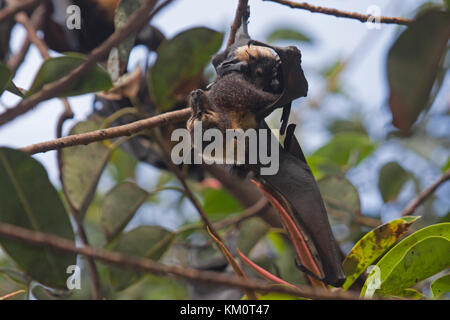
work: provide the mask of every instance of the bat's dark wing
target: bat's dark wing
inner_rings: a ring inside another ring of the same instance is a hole
[[[248,30],[248,21],[250,14],[250,10],[248,6],[246,13],[245,13],[242,18],[241,24],[236,33],[234,43],[224,51],[217,54],[213,57],[212,62],[218,76],[220,77],[228,73],[233,71],[242,72],[245,67],[246,67],[246,63],[234,59],[234,51],[239,47],[248,45],[252,40],[249,35]]]
[[[260,119],[263,119],[277,108],[284,107],[289,104],[294,100],[298,98],[307,96],[308,90],[308,84],[301,66],[301,58],[302,56],[300,50],[294,46],[284,47],[272,46],[263,42],[252,40],[249,44],[268,47],[275,51],[278,55],[281,61],[281,65],[283,76],[283,92],[277,100],[263,110],[259,116]]]
[[[290,135],[285,143],[285,148],[279,146],[279,170],[277,174],[273,175],[266,175],[257,177],[267,186],[276,192],[274,194],[282,197],[285,203],[289,205],[293,220],[307,233],[307,237],[311,239],[318,253],[324,274],[324,282],[337,287],[341,286],[345,280],[345,274],[341,265],[341,257],[338,245],[333,235],[329,222],[327,213],[318,186],[312,173],[306,161],[300,146],[293,132],[294,126],[289,126],[287,131]],[[267,123],[261,121],[260,129],[268,129]],[[259,170],[256,170],[255,174],[259,174]],[[270,129],[268,133],[270,136]]]
[[[260,120],[260,129],[268,129],[267,125],[263,119],[277,108],[283,108],[282,125],[282,133],[287,128],[287,134],[285,142],[285,149],[279,145],[279,172],[274,175],[259,176],[259,165],[249,167],[263,184],[270,189],[275,196],[283,198],[281,203],[287,203],[293,218],[300,230],[304,230],[312,241],[314,248],[318,253],[324,275],[323,281],[334,286],[341,286],[346,279],[341,264],[341,259],[338,247],[329,224],[328,217],[321,195],[314,177],[307,163],[301,148],[294,134],[295,126],[287,126],[291,103],[295,99],[306,96],[308,91],[308,84],[301,66],[301,51],[295,47],[284,47],[272,46],[265,43],[253,40],[249,37],[247,27],[249,13],[243,17],[242,23],[237,33],[235,43],[224,51],[216,55],[213,59],[213,64],[219,77],[231,71],[241,72],[246,65],[234,58],[233,53],[236,48],[246,45],[254,45],[268,47],[277,53],[281,61],[281,68],[283,83],[283,91],[277,100],[263,109],[257,116]],[[275,137],[267,137],[268,147],[270,151],[270,139]],[[266,134],[271,134],[269,129]]]

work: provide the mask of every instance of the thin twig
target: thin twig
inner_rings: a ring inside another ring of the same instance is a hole
[[[265,198],[260,198],[260,200],[256,203],[250,207],[249,207],[240,214],[220,221],[213,224],[217,231],[218,230],[223,229],[230,226],[239,224],[246,220],[251,218],[260,213],[271,203]],[[186,225],[176,230],[174,234],[177,235],[181,234],[185,232],[199,229],[203,228],[203,224],[199,223],[192,224]],[[183,246],[192,247],[200,247],[204,248],[209,246],[212,244],[212,240],[208,240],[201,244],[183,244]],[[169,243],[172,239],[172,235],[169,235],[165,240],[161,241],[165,243],[163,244]],[[185,194],[184,188],[177,191],[179,191]]]
[[[288,6],[291,8],[302,9],[307,10],[311,12],[324,14],[331,15],[338,17],[353,19],[358,20],[362,22],[368,22],[372,18],[376,18],[377,22],[388,24],[394,24],[407,25],[413,22],[415,20],[401,17],[393,17],[375,16],[362,14],[355,12],[342,11],[337,9],[311,5],[307,3],[303,2],[300,3],[292,1],[286,0],[262,0],[265,1],[269,1],[277,3]]]
[[[222,229],[231,225],[237,225],[243,221],[251,218],[257,215],[264,209],[269,205],[269,201],[264,197],[261,197],[256,203],[246,209],[240,214],[229,218],[213,224],[216,229]]]
[[[62,101],[64,108],[64,110],[60,116],[57,123],[56,130],[56,135],[57,139],[62,137],[63,126],[65,121],[71,119],[73,119],[74,115],[69,102],[67,98],[64,98],[60,101]]]
[[[274,286],[262,281],[250,279],[247,280],[219,272],[203,271],[186,267],[170,266],[145,258],[123,254],[117,252],[86,246],[77,248],[74,242],[67,239],[49,234],[38,232],[8,224],[0,223],[0,236],[21,241],[36,246],[45,247],[60,251],[73,253],[91,257],[97,260],[126,268],[143,271],[148,273],[165,276],[175,276],[186,279],[190,281],[222,285],[244,289],[250,289],[265,293],[268,292],[276,292],[315,299],[360,299],[358,295],[343,291],[335,292],[318,288],[306,287],[289,288],[282,286]]]
[[[448,170],[434,183],[422,192],[415,198],[410,202],[402,212],[402,216],[412,215],[416,209],[428,199],[435,191],[436,190],[447,181],[450,179],[450,170]]]
[[[30,42],[36,46],[44,60],[50,59],[49,49],[46,43],[42,39],[38,37],[36,29],[41,24],[41,20],[45,15],[46,10],[45,6],[41,4],[35,11],[32,18],[38,19],[36,21],[30,20],[27,15],[23,12],[19,12],[15,17],[16,21],[24,26],[27,32],[27,38]],[[61,98],[64,107],[64,111],[60,117],[57,124],[57,138],[62,137],[62,127],[65,120],[70,119],[74,116],[67,98]]]
[[[246,275],[235,261],[230,252],[230,251],[213,224],[210,221],[206,213],[193,193],[187,183],[181,171],[171,160],[165,142],[162,137],[159,130],[155,130],[157,134],[157,142],[161,149],[163,158],[170,171],[175,174],[178,179],[181,183],[185,191],[185,193],[198,212],[207,232],[219,247],[224,257],[232,267],[232,268],[236,275],[242,279],[247,279]],[[247,297],[253,300],[258,298],[251,290],[245,290]]]
[[[147,0],[139,9],[130,16],[126,25],[122,28],[113,33],[110,37],[88,55],[87,60],[67,75],[58,80],[44,86],[38,93],[34,94],[28,98],[23,100],[14,107],[0,114],[0,126],[27,112],[33,108],[39,103],[55,96],[62,90],[68,86],[75,79],[80,77],[99,61],[114,47],[126,39],[131,34],[139,30],[153,18],[154,14],[149,14],[158,0]],[[170,3],[166,1],[160,6]],[[158,6],[158,11],[160,10]]]
[[[36,46],[44,60],[46,60],[50,58],[49,51],[49,49],[47,45],[42,39],[38,37],[36,30],[26,13],[22,12],[18,12],[15,17],[16,21],[22,25],[25,29],[26,30],[28,39]]]
[[[31,44],[30,40],[27,37],[23,42],[21,48],[14,55],[10,57],[7,63],[8,68],[11,72],[12,78],[15,75],[18,69],[25,59],[26,56],[30,48]]]
[[[14,292],[12,292],[10,293],[0,297],[0,301],[6,300],[14,297],[22,293],[25,293],[25,290],[21,289],[22,290],[18,290]]]
[[[45,17],[46,10],[45,5],[41,4],[33,13],[31,20],[28,17],[24,12],[19,12],[15,17],[17,22],[23,25],[27,32],[27,41],[35,45],[38,49],[42,57],[46,60],[50,58],[49,49],[47,45],[37,34],[36,30],[41,23],[43,18]],[[57,132],[57,138],[62,138],[62,128],[65,121],[74,117],[70,104],[67,98],[62,98],[61,100],[64,106],[64,110],[59,119],[57,125],[56,134]]]
[[[51,150],[58,150],[67,147],[79,145],[86,145],[94,142],[125,136],[130,136],[141,131],[167,125],[168,124],[187,120],[191,114],[191,109],[189,108],[179,110],[165,113],[152,117],[127,124],[106,129],[102,129],[80,134],[72,135],[49,141],[35,144],[22,148],[19,150],[33,154],[50,151]]]
[[[218,179],[223,186],[238,200],[244,208],[249,208],[256,204],[261,198],[265,198],[261,190],[256,187],[256,185],[247,179],[243,180],[232,176],[229,172],[223,165],[213,164],[208,165],[203,163],[203,166],[214,178]],[[281,228],[282,226],[278,213],[272,205],[268,205],[262,209],[259,215],[266,223],[275,228]]]
[[[247,9],[248,5],[248,0],[239,0],[238,6],[236,12],[235,17],[230,29],[230,33],[229,38],[227,44],[227,48],[231,46],[235,41],[235,39],[236,33],[241,24],[243,15],[244,15]]]
[[[6,6],[5,8],[0,11],[0,23],[7,19],[12,17],[18,13],[18,12],[23,11],[30,9],[31,9],[39,4],[39,0],[21,0],[21,2],[16,2],[16,4]]]
[[[380,227],[378,226],[382,225],[382,221],[379,219],[367,216],[359,215],[357,215],[353,218],[353,222],[360,225],[373,228]]]
[[[24,60],[29,49],[31,45],[30,37],[26,37],[21,47],[17,53],[9,59],[8,63],[8,67],[10,70],[13,77]],[[39,7],[34,10],[31,16],[31,24],[35,31],[40,28],[45,17],[46,9],[42,3]]]
[[[164,140],[161,136],[159,130],[155,130],[158,136],[156,140],[161,149],[162,155],[165,162],[171,172],[175,174],[175,175],[182,185],[185,191],[185,195],[187,196],[198,212],[204,224],[206,230],[212,233],[217,239],[223,243],[223,241],[220,236],[216,229],[210,221],[206,213],[203,209],[199,202],[190,188],[187,183],[180,169],[172,162]]]

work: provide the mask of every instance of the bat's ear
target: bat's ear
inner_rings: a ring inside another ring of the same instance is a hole
[[[246,61],[238,61],[240,60],[234,58],[230,58],[230,59],[225,60],[216,67],[216,73],[221,77],[231,72],[235,71],[241,73],[245,73],[248,67],[248,62]]]

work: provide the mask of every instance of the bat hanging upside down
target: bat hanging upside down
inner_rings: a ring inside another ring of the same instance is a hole
[[[193,113],[187,124],[187,128],[192,131],[199,120],[202,124],[203,130],[214,128],[219,129],[223,134],[228,129],[269,129],[263,118],[277,108],[283,108],[282,125],[282,133],[286,132],[284,147],[279,144],[279,171],[274,175],[259,175],[258,165],[234,165],[245,172],[252,171],[260,183],[277,199],[284,205],[294,221],[312,242],[313,249],[317,254],[322,275],[313,275],[325,283],[338,287],[345,281],[345,275],[341,265],[340,251],[332,233],[327,214],[319,189],[294,133],[295,125],[287,125],[292,100],[307,95],[308,85],[301,68],[301,53],[296,47],[277,47],[253,40],[248,35],[247,27],[249,12],[244,17],[237,34],[235,43],[223,52],[216,55],[212,61],[217,73],[217,77],[207,90],[194,90],[188,100]],[[303,267],[300,269],[311,275],[312,272]]]

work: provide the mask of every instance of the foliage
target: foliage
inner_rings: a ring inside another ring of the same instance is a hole
[[[420,209],[421,220],[416,216],[401,216],[401,209],[425,187],[422,177],[403,157],[390,158],[376,167],[372,166],[384,148],[394,148],[398,154],[413,154],[412,159],[424,161],[429,171],[441,173],[449,170],[449,140],[435,135],[431,131],[435,118],[448,119],[448,111],[436,114],[431,111],[448,69],[446,61],[450,31],[449,11],[434,7],[422,9],[414,23],[401,29],[386,55],[386,75],[389,86],[389,104],[393,127],[381,137],[373,134],[372,120],[361,117],[329,116],[326,109],[328,97],[353,105],[352,93],[345,86],[343,74],[351,62],[335,57],[331,67],[310,71],[325,87],[323,95],[307,100],[310,110],[326,118],[329,139],[306,157],[316,178],[337,239],[347,254],[343,264],[347,279],[341,290],[355,292],[364,297],[399,297],[407,299],[447,299],[450,288],[448,270],[450,266],[450,224],[438,209],[440,202],[431,196]],[[277,285],[294,288],[308,283],[308,279],[294,265],[295,255],[302,257],[303,239],[296,234],[295,226],[288,223],[287,232],[273,227],[259,216],[246,217],[237,223],[226,224],[218,231],[224,242],[205,232],[179,184],[160,162],[154,165],[150,181],[140,181],[138,173],[149,165],[122,145],[136,136],[61,149],[58,154],[61,190],[52,185],[43,164],[25,152],[5,147],[0,147],[0,222],[54,235],[73,241],[78,240],[74,219],[79,219],[91,246],[200,270],[223,270],[227,260],[233,270],[244,279],[256,274]],[[91,298],[88,264],[78,256],[31,245],[0,237],[1,248],[5,254],[0,253],[0,296],[23,289],[32,294],[17,293],[14,299],[76,299]],[[151,93],[152,114],[162,113],[184,105],[189,91],[206,85],[206,74],[211,58],[221,47],[224,34],[203,26],[187,29],[164,41],[156,53],[156,60],[145,74],[145,83]],[[181,280],[159,275],[151,275],[98,263],[102,293],[106,299],[192,299],[188,284]],[[213,184],[198,181],[190,168],[182,168],[192,189],[209,219],[219,225],[241,216],[244,206],[226,186],[213,178]],[[39,93],[47,84],[59,80],[86,61],[86,56],[70,53],[44,61],[28,92],[16,87],[6,63],[0,62],[0,94],[9,91],[23,98]],[[110,90],[113,86],[114,73],[129,59],[134,36],[119,47],[119,62],[111,54],[107,72],[101,65],[96,65],[60,93],[59,98]],[[316,39],[296,26],[279,26],[267,34],[268,41],[309,45],[309,50],[319,50]],[[101,129],[107,120],[94,113],[84,121],[79,121],[71,128],[69,135]],[[67,268],[70,264],[79,266],[83,275],[83,291],[67,290]],[[362,203],[367,185],[376,191],[382,206],[374,210],[366,209]],[[117,13],[115,26],[121,26],[137,7],[135,3],[124,1]],[[300,299],[294,296],[273,293],[265,295],[247,290],[246,296],[262,299]],[[156,144],[154,132],[142,132],[141,137],[150,145]],[[298,113],[300,127],[312,119]],[[276,199],[270,199],[282,215],[286,213]],[[170,228],[165,225],[175,211],[176,221]],[[377,179],[368,178],[367,172],[375,172]],[[110,63],[120,63],[116,69]]]

